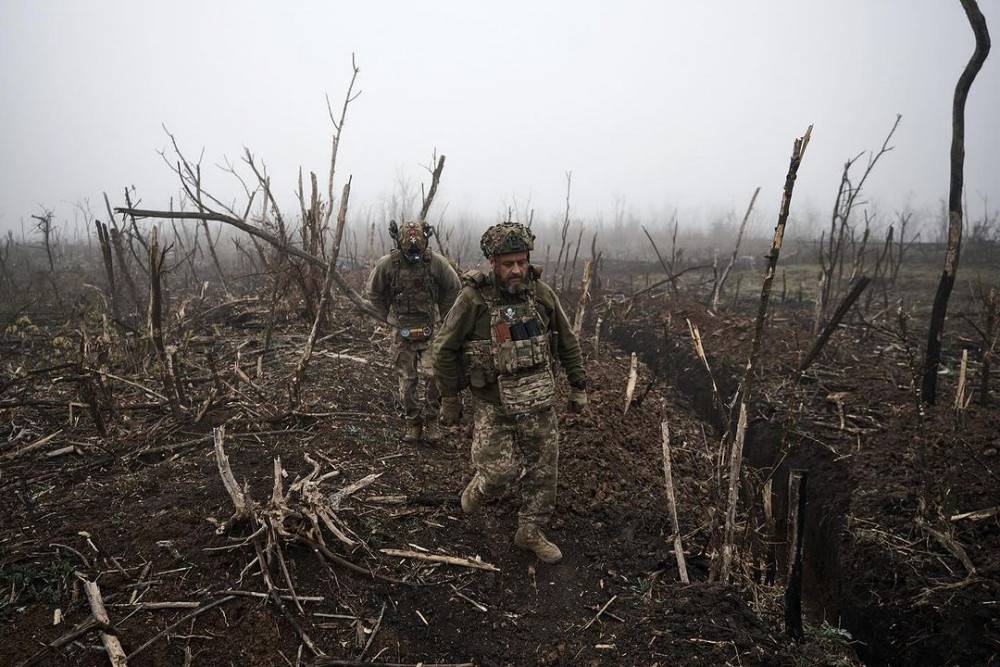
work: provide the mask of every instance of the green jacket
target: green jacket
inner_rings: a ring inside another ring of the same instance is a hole
[[[428,323],[435,324],[450,309],[462,287],[461,280],[446,258],[435,252],[428,250],[428,273],[431,279],[429,287],[429,301],[425,315]],[[397,268],[394,264],[393,254],[389,253],[378,260],[370,275],[366,286],[365,295],[368,300],[391,325],[398,326],[399,322],[396,311],[395,302],[397,295],[393,295],[393,275]],[[399,270],[406,272],[416,272],[424,270],[404,259],[399,260]]]
[[[513,295],[501,290],[496,290],[493,272],[472,271],[463,275],[464,286],[437,333],[434,345],[433,370],[439,388],[443,396],[455,396],[467,385],[462,364],[462,354],[465,341],[491,340],[491,312],[478,290],[492,290],[498,292],[501,303],[510,304],[524,301],[526,297]],[[571,385],[582,388],[587,383],[579,342],[556,294],[545,282],[532,278],[529,288],[534,290],[541,323],[545,330],[552,333],[553,356],[565,370]],[[496,382],[481,388],[470,388],[476,397],[492,403],[500,402]]]

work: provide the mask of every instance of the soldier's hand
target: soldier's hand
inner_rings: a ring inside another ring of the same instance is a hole
[[[453,426],[459,423],[462,415],[462,404],[459,396],[444,396],[442,400],[439,412],[439,423],[443,426]]]
[[[569,391],[567,409],[569,413],[576,414],[582,414],[588,405],[588,397],[585,389],[574,388]]]

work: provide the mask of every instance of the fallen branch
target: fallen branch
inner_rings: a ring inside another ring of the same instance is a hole
[[[110,625],[110,619],[106,610],[99,587],[96,583],[81,577],[85,592],[94,618],[104,626]],[[103,630],[100,634],[103,646],[113,667],[127,667],[127,657],[117,636]]]
[[[619,596],[615,595],[605,603],[588,623],[582,627],[580,631],[584,631],[590,627],[593,623],[597,621],[614,602]]]
[[[422,553],[414,551],[390,549],[381,549],[380,551],[386,555],[417,560],[447,564],[456,566],[495,572],[500,572],[499,568],[489,563],[477,559],[475,560],[452,556]]]
[[[995,507],[974,511],[957,514],[950,517],[950,520],[954,522],[959,520],[968,519],[972,521],[977,521],[992,517],[1000,513],[1000,506],[995,506]]]
[[[59,429],[58,431],[43,437],[23,447],[0,456],[0,460],[5,461],[11,460],[19,457],[29,452],[37,449],[43,446],[62,433],[63,429]]]
[[[372,662],[361,660],[340,659],[327,657],[323,657],[317,659],[312,663],[314,667],[476,667],[475,663],[470,662],[460,663],[432,663],[421,661],[417,663],[394,663]]]
[[[838,306],[833,316],[826,325],[810,350],[799,366],[799,373],[804,372],[819,354],[850,308],[872,280],[866,276],[861,276],[854,284],[851,289]]]
[[[949,535],[930,526],[923,517],[917,516],[915,519],[916,524],[931,537],[932,537],[951,554],[962,563],[970,577],[976,575],[976,569],[963,546],[957,542],[954,538]]]
[[[232,595],[230,595],[205,605],[183,616],[169,625],[127,656],[127,659],[131,660],[140,653],[156,642],[160,638],[168,633],[176,627],[189,620],[213,608],[237,598]]]
[[[51,651],[58,649],[76,640],[90,632],[98,628],[112,630],[110,626],[103,625],[91,616],[75,626],[68,632],[46,645],[40,650],[24,661],[20,663],[18,667],[32,667],[40,663],[43,658]]]

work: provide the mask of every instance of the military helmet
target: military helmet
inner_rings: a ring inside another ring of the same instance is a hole
[[[531,230],[520,223],[512,222],[505,222],[489,227],[481,238],[480,247],[485,257],[490,258],[498,255],[523,252],[529,252],[533,250],[535,237]]]
[[[390,235],[395,241],[400,250],[406,255],[414,257],[420,255],[427,249],[430,237],[433,233],[433,227],[424,223],[412,221],[398,225],[395,221],[391,221],[389,228]]]

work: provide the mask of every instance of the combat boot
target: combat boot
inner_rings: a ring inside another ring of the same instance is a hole
[[[519,526],[514,538],[514,545],[533,552],[541,561],[551,564],[558,563],[562,558],[562,554],[558,546],[548,540],[542,531],[536,526],[532,524],[527,524]]]
[[[436,444],[442,440],[442,431],[436,419],[431,419],[424,425],[423,434],[423,439],[429,444]]]
[[[401,440],[405,443],[415,443],[421,440],[423,427],[422,422],[418,421],[411,422],[407,422],[405,430]]]
[[[483,496],[478,484],[476,484],[477,478],[474,476],[466,486],[461,495],[461,505],[462,509],[465,514],[472,514],[478,511],[483,501]]]

